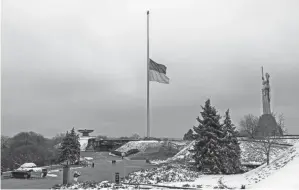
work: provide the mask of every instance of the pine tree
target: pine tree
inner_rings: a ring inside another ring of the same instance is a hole
[[[204,171],[209,173],[213,173],[215,174],[224,172],[224,166],[222,158],[224,156],[221,137],[223,136],[222,127],[220,123],[220,115],[218,115],[216,109],[211,106],[209,98],[205,103],[205,107],[202,107],[203,111],[201,113],[202,119],[196,117],[199,124],[196,128],[195,125],[193,128],[196,134],[196,141],[194,146],[192,150],[190,150],[195,161],[196,167],[199,171]]]
[[[70,156],[72,151],[71,150],[71,146],[72,140],[69,133],[67,132],[69,131],[67,131],[65,136],[62,141],[61,145],[59,149],[59,159],[58,157],[59,162],[63,162],[66,161],[70,162],[71,160]]]
[[[71,157],[73,162],[77,161],[75,160],[79,161],[80,157],[80,146],[79,135],[75,133],[75,129],[73,128],[71,131],[70,135],[72,140],[71,147],[71,152],[72,150]]]
[[[240,172],[241,164],[240,159],[241,155],[241,151],[237,137],[237,133],[236,129],[232,123],[229,112],[229,110],[228,109],[225,113],[225,118],[222,126],[223,134],[223,139],[222,144],[223,142],[224,146],[223,150],[225,155],[222,162],[224,165],[224,173],[230,174],[234,173],[238,173]]]
[[[61,162],[67,161],[71,164],[74,164],[80,157],[80,148],[79,135],[76,134],[74,128],[73,128],[69,134],[68,130],[62,141],[61,146],[59,149],[59,156],[58,160]]]
[[[183,140],[193,140],[194,138],[193,137],[193,133],[192,129],[188,129],[190,130],[184,135]]]

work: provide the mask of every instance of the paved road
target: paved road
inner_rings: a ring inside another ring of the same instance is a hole
[[[121,177],[131,172],[139,170],[142,168],[146,169],[147,168],[151,168],[155,166],[148,164],[143,160],[128,160],[126,159],[122,160],[122,158],[109,156],[107,152],[98,152],[96,153],[89,153],[90,157],[94,157],[95,168],[91,168],[89,167],[85,168],[75,169],[81,172],[81,176],[79,177],[78,181],[96,181],[113,180],[114,178],[115,172],[119,172]],[[48,189],[52,187],[56,184],[62,184],[62,171],[53,173],[51,173],[57,175],[57,177],[52,177],[48,176],[43,179],[1,179],[1,188],[4,189]],[[115,165],[112,165],[111,163],[112,159],[117,161]]]

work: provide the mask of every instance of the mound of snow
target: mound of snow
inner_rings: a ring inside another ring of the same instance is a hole
[[[299,169],[299,143],[297,143],[292,147],[288,148],[285,152],[283,152],[275,159],[268,165],[265,164],[244,174],[228,175],[200,175],[198,179],[193,182],[186,183],[190,186],[202,185],[202,189],[214,189],[220,186],[225,186],[234,189],[240,189],[241,185],[245,185],[246,189],[261,190],[283,190],[281,189],[295,190],[299,189],[299,182],[297,174]],[[164,184],[170,185],[181,186],[187,182],[173,182]]]
[[[153,168],[145,170],[143,170],[135,172],[129,174],[125,181],[127,183],[132,183],[153,184],[169,182],[183,182],[181,181],[188,182],[193,181],[198,178],[201,174],[198,172],[192,171],[188,168],[184,166],[176,164],[172,164],[171,166],[169,165],[164,165],[158,168]]]
[[[49,174],[48,172],[47,176],[50,177],[59,177],[55,174]]]
[[[273,161],[268,165],[264,165],[253,170],[245,174],[245,178],[250,182],[248,183],[256,183],[262,180],[264,180],[260,183],[255,187],[270,187],[270,186],[274,188],[281,187],[277,189],[281,189],[282,185],[286,186],[293,185],[297,185],[297,188],[299,188],[298,176],[294,175],[294,174],[298,172],[299,168],[299,143],[296,143],[293,147],[289,148],[286,152],[281,154],[278,158]],[[290,189],[288,188],[282,188],[285,189]],[[277,177],[281,177],[280,179]],[[276,180],[279,179],[278,181]]]
[[[183,159],[186,157],[190,157],[191,155],[192,154],[188,151],[192,149],[195,144],[195,141],[192,141],[188,144],[187,144],[185,148],[184,148],[172,158],[172,160]]]
[[[161,142],[157,141],[131,141],[127,143],[120,147],[121,148],[116,149],[116,151],[123,152],[127,152],[129,150],[133,149],[137,149],[141,152],[143,152],[147,149],[152,147],[152,148],[156,147],[160,147],[162,144]]]
[[[84,157],[84,159],[90,161],[94,159],[91,157]]]
[[[266,157],[265,153],[261,151],[263,145],[261,143],[255,142],[244,141],[240,141],[241,155],[241,163],[243,164],[247,164],[260,165],[266,162]],[[274,159],[283,152],[287,150],[289,148],[285,146],[274,146],[271,148],[270,155],[270,161]]]
[[[80,149],[81,151],[85,151],[88,144],[88,140],[91,138],[95,138],[93,137],[89,136],[91,137],[80,137],[79,141],[80,143]]]
[[[274,190],[277,189],[278,190],[284,189],[293,190],[297,190],[299,189],[299,185],[298,176],[293,174],[299,173],[298,172],[299,168],[299,157],[297,156],[296,158],[284,167],[282,168],[278,171],[274,173],[264,180],[257,184],[253,186],[253,187],[261,189],[265,189],[266,188]]]
[[[57,173],[61,171],[58,170],[51,170],[47,173]]]
[[[242,141],[238,141],[240,142],[241,154],[241,163],[243,164],[247,164],[260,165],[266,162],[266,155],[260,151],[261,144],[256,142]],[[173,157],[163,162],[177,161],[180,160],[185,160],[192,161],[192,155],[189,150],[191,150],[195,144],[195,141],[193,141],[189,144]],[[278,155],[287,150],[288,147],[282,146],[273,146],[273,150],[270,153],[270,160],[271,160],[275,159]]]

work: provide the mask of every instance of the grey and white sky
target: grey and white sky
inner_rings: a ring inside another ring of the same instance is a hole
[[[87,1],[69,0],[2,0],[2,94],[2,134],[11,136],[22,131],[34,131],[50,137],[75,127],[77,129],[95,129],[94,135],[122,136],[137,133],[144,137],[146,130],[146,11],[150,9],[150,57],[157,62],[167,66],[167,75],[170,79],[170,85],[150,83],[151,128],[152,136],[165,137],[180,137],[196,124],[196,120],[206,99],[210,98],[212,103],[222,116],[226,109],[230,109],[233,122],[237,125],[243,116],[250,113],[259,116],[261,112],[261,65],[270,75],[272,111],[285,114],[286,124],[290,133],[299,134],[298,118],[299,114],[299,87],[296,83],[299,79],[299,0],[250,0],[211,0],[207,1],[187,0],[153,0],[149,1],[139,0],[91,0]]]

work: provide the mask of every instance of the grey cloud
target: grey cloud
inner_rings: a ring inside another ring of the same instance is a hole
[[[152,134],[156,136],[182,137],[183,133],[193,126],[205,100],[209,98],[222,115],[226,109],[230,109],[234,123],[237,124],[244,114],[252,113],[259,116],[261,104],[261,78],[260,69],[262,65],[271,76],[272,98],[272,109],[286,115],[286,123],[295,134],[299,132],[296,126],[297,106],[298,88],[295,84],[298,79],[299,41],[297,37],[299,31],[297,1],[269,1],[262,3],[255,1],[236,1],[231,4],[224,2],[217,4],[201,1],[141,1],[120,1],[117,6],[109,1],[91,1],[87,2],[75,1],[29,1],[5,0],[3,4],[2,43],[2,130],[5,134],[12,135],[22,130],[33,130],[52,137],[57,133],[66,131],[72,127],[96,129],[94,133],[112,135],[129,135],[134,131],[144,136],[146,127],[146,9],[151,10],[150,43],[150,55],[152,59],[167,66],[167,74],[170,78],[170,85],[150,83],[150,101],[152,116]]]

